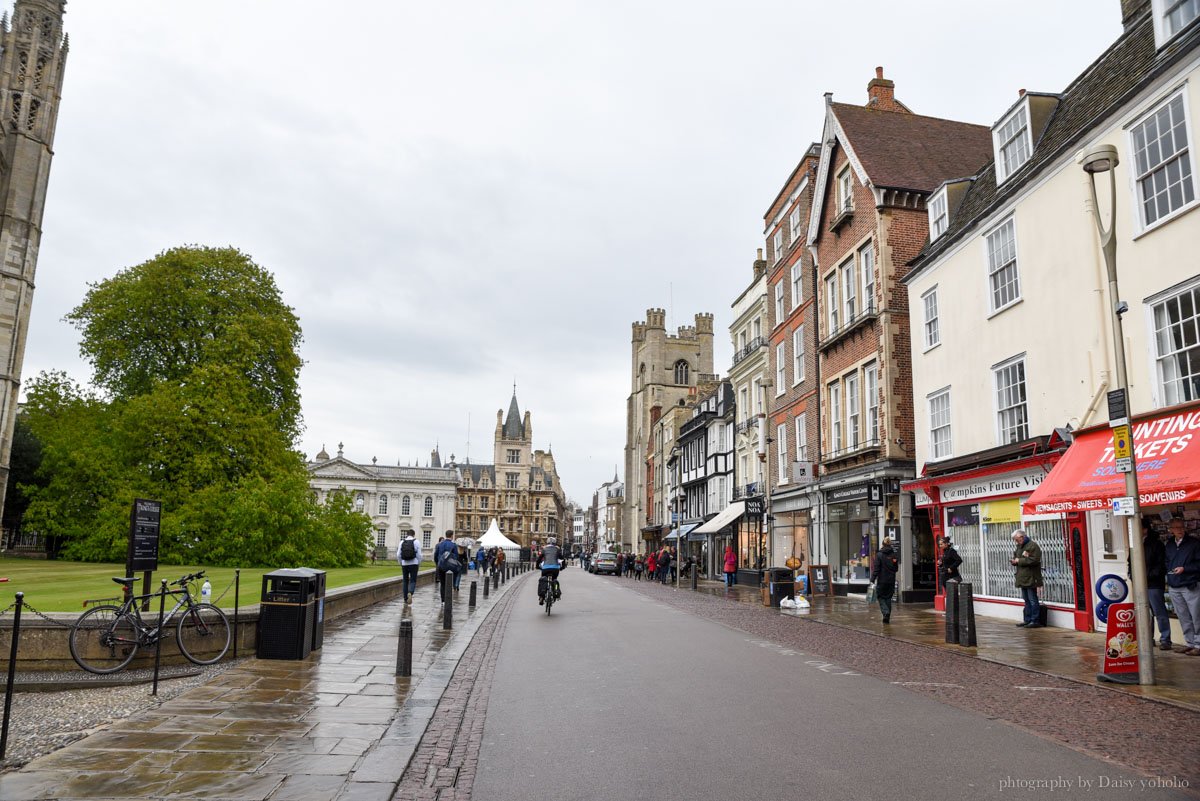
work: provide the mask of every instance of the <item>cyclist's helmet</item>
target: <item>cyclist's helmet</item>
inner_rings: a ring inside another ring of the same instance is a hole
[[[547,539],[547,544],[552,545],[556,544],[556,538],[552,536]]]

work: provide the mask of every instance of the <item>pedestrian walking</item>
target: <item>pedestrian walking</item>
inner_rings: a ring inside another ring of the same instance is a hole
[[[896,586],[896,577],[898,570],[898,558],[893,548],[893,544],[891,538],[885,538],[875,558],[870,577],[876,588],[876,598],[880,608],[883,623],[889,624],[892,607],[892,601]]]
[[[1024,617],[1023,622],[1015,625],[1026,628],[1039,628],[1043,626],[1040,620],[1041,609],[1038,596],[1038,589],[1043,586],[1042,557],[1040,546],[1029,538],[1023,529],[1018,529],[1011,534],[1016,547],[1009,563],[1016,567],[1014,582],[1024,601]]]
[[[726,545],[724,554],[723,569],[726,587],[730,588],[736,584],[737,557],[732,545]]]
[[[1143,521],[1143,544],[1145,563],[1147,598],[1151,613],[1158,625],[1160,640],[1160,650],[1171,650],[1172,646],[1170,621],[1165,601],[1167,567],[1165,546],[1148,521]]]
[[[410,530],[406,534],[397,552],[397,560],[402,568],[402,584],[405,604],[409,604],[416,590],[418,572],[421,559],[421,545],[416,541],[414,532]]]
[[[647,581],[654,581],[657,577],[657,554],[653,550],[647,553],[646,566],[648,572],[647,577]]]
[[[660,583],[665,585],[671,562],[671,555],[669,549],[664,546],[657,559],[658,579]]]
[[[482,575],[484,571],[486,555],[486,550],[481,544],[477,551],[475,559],[475,566],[478,575]]]
[[[1200,540],[1187,535],[1185,521],[1181,518],[1173,518],[1169,525],[1170,538],[1165,545],[1166,581],[1173,606],[1181,626],[1186,647],[1183,653],[1194,656],[1200,656]]]
[[[449,567],[446,561],[449,555],[457,553],[457,547],[452,538],[453,532],[448,530],[445,536],[440,538],[434,550],[433,557],[435,568],[435,576],[438,589],[439,597],[444,597],[444,584]]]
[[[635,572],[634,577],[636,581],[641,581],[645,566],[645,559],[642,554],[638,554],[635,560],[634,567]]]
[[[961,582],[962,578],[959,569],[962,563],[962,558],[958,553],[949,537],[943,536],[937,541],[942,550],[942,555],[938,570],[940,583],[944,587],[949,581]]]

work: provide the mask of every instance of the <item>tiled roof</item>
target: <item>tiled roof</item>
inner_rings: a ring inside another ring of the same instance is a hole
[[[925,264],[973,230],[979,222],[1007,202],[1046,167],[1101,126],[1136,93],[1200,44],[1200,23],[1160,51],[1156,50],[1152,18],[1148,10],[1141,19],[1126,31],[1066,89],[1030,159],[1002,185],[997,188],[994,163],[990,160],[977,175],[952,218],[947,232],[927,245],[913,262],[915,268],[908,277],[914,277]]]
[[[503,428],[503,435],[506,440],[520,440],[525,438],[524,426],[520,414],[516,397],[514,392]]]
[[[831,107],[852,148],[873,184],[878,187],[933,192],[945,179],[973,174],[991,158],[991,135],[988,127],[950,120],[832,102]]]

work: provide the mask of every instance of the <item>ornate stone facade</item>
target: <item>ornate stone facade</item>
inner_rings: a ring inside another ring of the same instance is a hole
[[[546,537],[570,535],[574,524],[559,479],[553,455],[550,451],[534,450],[531,414],[527,410],[522,418],[514,391],[507,414],[498,409],[494,443],[494,464],[450,464],[459,473],[457,531],[477,539],[486,531],[491,519],[495,517],[502,532],[523,547],[529,547],[533,541],[544,542]]]
[[[323,449],[307,466],[310,473],[310,486],[323,501],[330,492],[342,490],[350,494],[355,508],[369,516],[375,529],[376,548],[386,548],[387,558],[394,558],[403,532],[413,530],[425,549],[436,543],[438,537],[454,527],[454,507],[458,475],[454,467],[442,467],[437,450],[432,451],[429,467],[384,466],[376,463],[361,464],[345,459],[340,443],[336,457],[331,459]]]
[[[4,260],[0,266],[0,510],[4,502],[26,340],[50,166],[68,44],[61,28],[66,0],[16,0],[11,26],[6,13],[0,25],[0,256]]]

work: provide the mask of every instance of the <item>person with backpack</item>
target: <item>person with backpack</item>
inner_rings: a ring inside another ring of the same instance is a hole
[[[475,565],[477,574],[482,575],[485,571],[485,566],[486,550],[481,544],[477,551],[475,559]]]
[[[420,544],[416,541],[414,531],[406,531],[405,537],[400,546],[397,553],[397,560],[402,567],[404,601],[406,605],[410,603],[416,589],[418,572],[421,559],[421,551]]]
[[[444,596],[444,584],[447,573],[450,569],[450,565],[446,560],[451,557],[457,563],[457,546],[452,539],[453,531],[447,531],[446,536],[440,539],[434,551],[433,557],[435,568],[436,581],[440,598]]]

